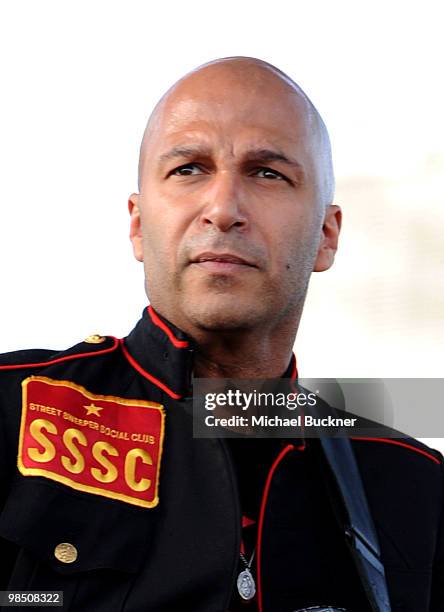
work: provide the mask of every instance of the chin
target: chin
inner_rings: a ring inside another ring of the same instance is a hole
[[[263,319],[255,304],[240,304],[238,300],[233,299],[229,300],[225,299],[218,300],[216,304],[214,299],[207,302],[203,299],[199,303],[195,302],[189,304],[184,308],[186,315],[193,323],[198,328],[209,331],[228,331],[253,328],[259,324]]]

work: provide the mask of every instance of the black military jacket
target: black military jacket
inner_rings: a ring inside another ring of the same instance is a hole
[[[87,612],[191,610],[197,612],[223,612],[228,609],[237,574],[241,533],[241,512],[235,472],[228,445],[221,439],[193,439],[189,397],[193,359],[192,341],[148,307],[132,333],[124,339],[95,336],[63,352],[44,350],[20,351],[0,356],[0,533],[2,589],[25,590],[63,590],[65,610]],[[316,604],[343,606],[352,611],[435,612],[444,611],[444,485],[442,456],[414,439],[355,439],[343,446],[334,442],[283,440],[271,467],[263,494],[258,531],[258,609],[264,612],[286,612]],[[328,517],[302,527],[297,508],[311,486],[334,518],[336,528]],[[313,476],[304,480],[298,476],[298,457],[305,457]],[[334,600],[324,601],[321,573],[324,572]],[[312,545],[308,551],[303,539],[308,532]],[[297,527],[302,540],[291,539]]]

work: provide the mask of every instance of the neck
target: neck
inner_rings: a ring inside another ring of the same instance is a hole
[[[192,334],[197,347],[195,355],[194,370],[195,376],[205,378],[217,377],[226,378],[276,378],[282,376],[289,364],[296,333],[295,326],[288,324],[272,330],[259,329],[222,331],[214,332],[202,331]]]

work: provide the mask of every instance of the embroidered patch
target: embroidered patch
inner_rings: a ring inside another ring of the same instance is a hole
[[[165,416],[163,406],[152,402],[92,394],[82,387],[71,382],[55,380],[46,377],[32,376],[22,381],[23,401],[17,466],[24,476],[41,476],[64,484],[74,489],[115,499],[139,506],[151,508],[158,504],[159,472],[163,445]]]

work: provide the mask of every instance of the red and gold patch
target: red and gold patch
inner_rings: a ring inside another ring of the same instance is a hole
[[[55,380],[46,377],[32,376],[22,381],[23,403],[18,454],[18,467],[23,476],[42,476],[61,483],[78,490],[119,500],[139,506],[151,508],[158,504],[159,471],[163,445],[165,416],[163,406],[152,402],[92,394],[82,387],[71,382]]]

